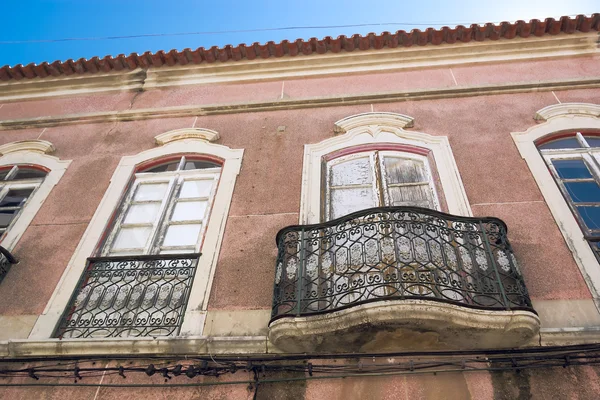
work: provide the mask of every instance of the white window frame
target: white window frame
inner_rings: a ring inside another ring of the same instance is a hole
[[[212,156],[223,160],[220,182],[214,198],[213,206],[201,249],[202,253],[197,268],[179,336],[202,336],[207,306],[228,213],[236,180],[240,170],[244,150],[231,148],[209,142],[218,139],[218,134],[212,130],[196,129],[182,129],[161,134],[155,138],[160,147],[122,158],[113,175],[109,186],[62,276],[46,307],[38,319],[28,339],[50,339],[87,264],[87,258],[93,255],[114,211],[118,208],[137,166],[147,161],[177,154],[203,155]],[[102,339],[85,339],[93,342]]]
[[[388,151],[384,145],[390,144],[414,146],[429,150],[434,160],[449,213],[464,216],[473,216],[447,136],[435,136],[424,133],[408,131],[403,128],[412,126],[413,118],[395,113],[372,112],[360,114],[345,118],[335,123],[335,132],[344,134],[324,140],[320,143],[305,145],[303,166],[301,204],[299,224],[311,224],[321,222],[322,182],[323,175],[322,161],[328,154],[351,147],[378,144],[382,145],[381,151]]]
[[[55,185],[59,182],[71,162],[70,160],[62,160],[48,154],[53,152],[55,148],[50,142],[42,140],[26,140],[28,141],[12,142],[0,146],[0,167],[12,165],[34,165],[45,168],[49,171],[33,192],[20,212],[11,223],[0,243],[6,249],[11,250],[15,247],[50,193]]]
[[[536,120],[545,122],[530,128],[523,132],[511,132],[514,141],[522,157],[526,162],[564,238],[566,243],[590,290],[596,306],[600,311],[600,266],[574,215],[559,188],[543,157],[538,150],[535,142],[546,136],[566,131],[573,132],[591,130],[600,130],[600,105],[583,103],[563,103],[546,107],[538,111],[535,116]]]

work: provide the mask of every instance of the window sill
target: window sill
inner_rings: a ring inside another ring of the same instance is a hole
[[[191,336],[189,337],[147,338],[71,339],[57,339],[35,340],[31,339],[0,341],[0,358],[35,357],[43,356],[116,355],[177,355],[200,354],[264,354],[267,350],[267,338],[263,336],[241,336],[221,337]]]

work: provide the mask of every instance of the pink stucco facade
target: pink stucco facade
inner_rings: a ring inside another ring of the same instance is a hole
[[[349,116],[372,111],[404,114],[414,118],[414,126],[406,130],[448,137],[473,216],[496,216],[507,223],[510,240],[535,307],[536,302],[567,301],[592,302],[593,295],[510,132],[523,132],[541,122],[533,120],[537,110],[559,103],[600,103],[600,89],[597,83],[583,88],[561,87],[461,94],[390,101],[383,96],[371,103],[345,105],[342,99],[328,106],[312,107],[310,99],[435,90],[492,85],[520,85],[545,81],[592,80],[600,77],[600,55],[481,63],[402,70],[275,79],[261,81],[189,85],[133,91],[127,90],[0,102],[0,121],[63,116],[77,114],[206,105],[227,107],[246,103],[306,100],[305,106],[269,110],[127,121],[59,124],[45,127],[4,128],[0,133],[0,145],[18,141],[39,139],[51,142],[57,150],[52,155],[72,162],[51,192],[12,251],[20,260],[0,283],[0,317],[41,316],[109,185],[111,177],[121,159],[156,147],[154,136],[175,129],[199,127],[219,132],[218,144],[245,151],[235,186],[206,311],[270,311],[276,258],[275,233],[285,226],[299,224],[304,146],[334,137],[334,122]],[[467,399],[560,398],[599,399],[598,367],[579,366],[506,372],[451,373],[283,382],[260,385],[259,399]],[[205,387],[153,388],[66,387],[42,388],[20,387],[0,388],[0,397],[9,399],[48,398],[106,399],[119,398],[194,398],[239,399],[252,397],[253,392],[244,384]],[[234,375],[212,378],[174,378],[167,383],[206,382],[249,379],[249,373],[241,371]],[[122,383],[122,377],[102,374],[79,381],[83,383]],[[165,378],[131,374],[125,383],[162,383]],[[0,383],[30,382],[31,378],[0,378]],[[107,359],[96,363],[116,365],[128,361]],[[541,327],[562,328],[541,318]],[[36,362],[22,365],[44,365],[43,359]],[[18,365],[4,362],[3,367]]]

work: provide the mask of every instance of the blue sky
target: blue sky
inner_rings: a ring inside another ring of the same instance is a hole
[[[394,0],[343,0],[278,0],[237,1],[175,0],[168,1],[148,0],[45,0],[14,1],[4,0],[2,6],[2,22],[0,26],[0,65],[84,58],[162,50],[218,46],[233,44],[288,40],[303,38],[348,35],[359,33],[420,29],[428,27],[453,26],[460,23],[475,23],[509,21],[575,14],[600,12],[599,0],[505,0],[501,1],[467,0]],[[90,40],[41,43],[6,43],[14,41],[31,41],[52,39],[202,32],[228,31],[301,26],[322,26],[364,24],[382,24],[394,21],[395,25],[337,28],[301,29],[259,32],[239,32],[110,40]]]

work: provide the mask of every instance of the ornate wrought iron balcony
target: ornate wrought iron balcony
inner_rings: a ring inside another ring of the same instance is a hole
[[[54,336],[62,338],[167,336],[178,334],[183,318],[200,254],[192,254],[104,257],[89,258],[87,267],[61,319]]]
[[[275,277],[271,330],[287,318],[293,318],[297,321],[310,321],[310,317],[327,314],[344,315],[342,311],[366,304],[387,301],[421,304],[444,303],[476,310],[497,311],[527,311],[537,320],[507,236],[507,228],[504,222],[496,218],[474,218],[455,216],[427,209],[412,207],[385,207],[363,210],[326,223],[283,228],[277,235],[278,254]],[[394,323],[394,318],[387,316],[386,324]]]
[[[0,283],[2,281],[10,269],[13,264],[17,264],[18,260],[6,249],[0,245]]]

